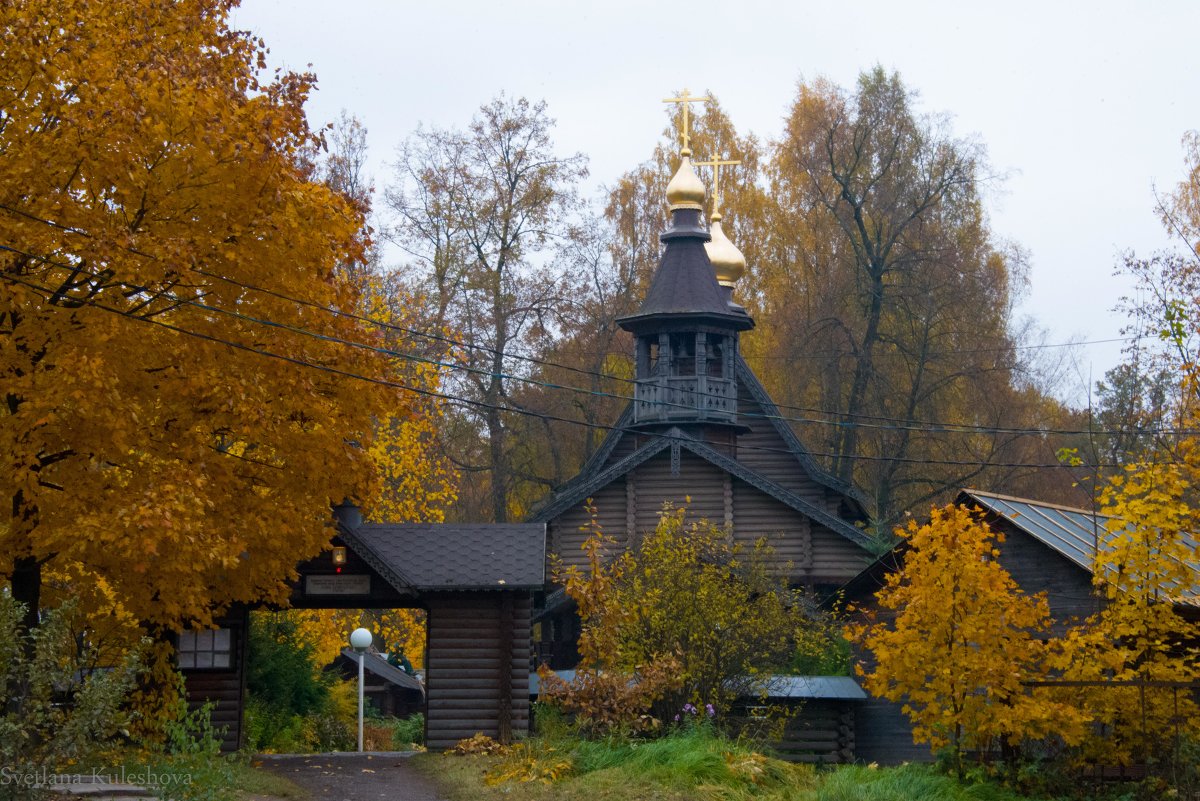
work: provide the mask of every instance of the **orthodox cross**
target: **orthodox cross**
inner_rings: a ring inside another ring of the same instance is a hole
[[[714,168],[713,199],[713,215],[719,214],[720,196],[720,183],[721,167],[739,165],[743,162],[739,160],[724,160],[714,157],[711,161],[703,162],[695,162],[695,166],[710,166]]]
[[[681,94],[673,98],[662,100],[666,103],[683,104],[682,142],[684,150],[690,151],[690,128],[689,124],[690,114],[690,106],[691,102],[710,101],[713,99],[708,96],[691,96],[688,89],[685,88]]]

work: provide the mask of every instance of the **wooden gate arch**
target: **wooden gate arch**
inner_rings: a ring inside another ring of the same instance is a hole
[[[531,662],[530,628],[534,593],[544,589],[546,530],[545,524],[401,524],[364,522],[356,507],[344,505],[335,508],[337,531],[332,546],[345,549],[345,561],[336,565],[328,552],[299,564],[291,599],[294,608],[421,608],[427,611],[426,706],[426,745],[433,750],[448,748],[459,740],[481,732],[505,742],[528,730]],[[181,635],[178,653],[189,701],[193,706],[212,701],[214,723],[225,728],[224,749],[235,750],[243,744],[248,608],[239,608],[220,620],[217,632]],[[225,650],[201,653],[196,646],[211,647],[215,641]]]

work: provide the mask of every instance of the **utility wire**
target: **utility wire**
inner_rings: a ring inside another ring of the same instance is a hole
[[[125,318],[160,327],[188,336],[303,367],[319,370],[328,373],[472,407],[509,412],[540,419],[546,419],[589,428],[608,431],[631,431],[629,429],[504,406],[452,395],[320,364],[193,330],[152,317],[131,315],[119,309],[99,303],[93,298],[72,301]],[[957,466],[1011,468],[1062,468],[1062,463],[1002,463],[960,460],[871,456],[860,454],[843,457],[861,461],[895,462]],[[47,300],[54,296],[54,289],[8,274],[3,274],[4,279],[45,294]],[[791,450],[741,444],[738,449],[776,453],[795,456]],[[671,439],[676,439],[666,434],[640,431],[639,434]],[[834,454],[806,451],[811,456],[835,458]],[[1120,467],[1106,464],[1087,467]],[[1,245],[5,250],[15,250]]]
[[[598,372],[528,356],[502,352],[488,346],[471,343],[374,319],[364,315],[328,307],[307,299],[294,297],[265,287],[247,283],[192,266],[190,270],[198,274],[290,302],[314,308],[324,313],[355,320],[377,327],[448,344],[453,346],[568,371],[592,377],[628,384],[637,384],[634,379]],[[897,424],[892,429],[915,431],[997,434],[1051,434],[1067,436],[1123,435],[1127,433],[1142,435],[1174,435],[1196,433],[1188,430],[1146,429],[1138,431],[1106,431],[1086,429],[1029,429],[906,419],[861,413],[833,412],[817,408],[775,403],[777,409],[837,417]],[[500,378],[627,400],[633,400],[627,396],[537,380],[500,372]],[[91,239],[92,235],[84,230],[58,223],[0,203],[0,208],[33,221]],[[857,424],[849,420],[811,419],[779,417],[790,422],[847,427],[856,426],[889,430],[888,426]],[[492,376],[493,371],[459,364],[448,364],[431,359],[430,363]],[[128,246],[120,246],[123,250],[153,261],[159,261],[158,257]],[[1082,343],[1063,344],[1012,347],[1067,347]],[[51,263],[48,259],[32,254],[22,254]],[[983,351],[947,351],[946,353],[970,353]],[[408,359],[421,358],[410,355],[393,354]],[[1095,340],[1099,343],[1127,340]],[[74,270],[79,269],[73,266],[57,265]]]
[[[260,325],[282,329],[323,341],[339,344],[409,361],[481,375],[497,375],[502,378],[552,390],[563,390],[586,395],[632,402],[638,400],[632,396],[543,381],[518,375],[503,373],[417,355],[394,349],[355,341],[325,334],[301,327],[235,311],[164,291],[157,294],[173,301]],[[932,433],[970,433],[1028,435],[1097,435],[1120,436],[1129,434],[1144,435],[1184,435],[1198,433],[1191,430],[1148,429],[1139,431],[1111,430],[1022,429],[1018,428],[973,426],[950,424],[926,424],[896,419],[894,424],[856,422],[755,413],[742,413],[746,418],[774,420],[790,423],[876,430],[899,430]],[[97,278],[101,275],[82,266],[66,264],[1,243],[0,248],[63,269]],[[654,401],[655,406],[691,409],[691,405],[667,401]],[[271,291],[271,295],[298,302],[302,301]],[[324,306],[311,301],[303,301],[308,305],[327,310]],[[149,292],[150,288],[128,285],[132,289]],[[370,320],[353,314],[356,319]]]
[[[798,424],[935,433],[966,433],[1026,435],[1089,436],[1172,436],[1197,434],[1196,430],[1153,428],[1127,430],[1023,428],[907,419],[861,413],[850,414],[809,407],[775,403],[777,409],[846,419],[801,418],[782,415],[751,415]],[[193,266],[190,271],[252,291],[381,328],[492,354],[607,380],[636,385],[636,380],[516,354],[503,353],[492,348],[373,319],[367,316],[329,307],[307,299],[299,298],[264,287],[243,282]],[[390,349],[333,338],[349,346],[372,350],[409,361],[422,361],[435,366],[506,379],[551,389],[561,389],[587,395],[633,401],[631,396],[551,382],[433,359]],[[0,208],[36,222],[88,238],[95,238],[86,231],[42,218],[0,203]],[[204,308],[220,313],[231,314],[265,325],[285,328],[319,338],[328,338],[321,334],[263,319],[246,317],[218,307],[200,304]],[[89,272],[81,267],[58,263],[45,257],[8,246],[0,245],[4,249],[68,270]],[[160,260],[151,254],[129,247],[121,247],[128,252],[155,261]],[[1071,346],[1076,342],[1061,345],[1019,346],[1014,347],[1052,347]],[[1099,342],[1126,341],[1143,337],[1095,341]],[[659,400],[658,405],[687,406]],[[196,306],[199,301],[178,299]],[[875,423],[854,422],[866,419]]]

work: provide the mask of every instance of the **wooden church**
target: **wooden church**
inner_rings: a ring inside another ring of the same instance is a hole
[[[666,189],[671,217],[660,264],[639,311],[619,322],[636,340],[636,389],[633,401],[578,476],[552,496],[526,524],[438,525],[367,523],[349,503],[337,507],[334,551],[298,565],[291,604],[299,608],[363,608],[418,607],[428,611],[426,737],[429,748],[446,748],[478,731],[506,741],[529,729],[532,666],[543,661],[560,670],[575,665],[579,620],[569,599],[553,585],[549,566],[556,555],[567,565],[584,562],[581,547],[592,504],[606,533],[631,540],[656,526],[664,503],[689,504],[690,514],[728,527],[737,540],[750,543],[767,536],[793,584],[823,591],[839,588],[871,563],[864,507],[852,489],[821,470],[798,441],[739,352],[739,338],[754,327],[754,320],[732,299],[735,282],[745,271],[745,258],[722,232],[717,210],[704,226],[705,187],[693,169],[685,134],[680,168]],[[177,650],[191,703],[215,702],[213,718],[227,729],[224,745],[230,751],[243,745],[248,609],[240,608],[214,633],[181,636]],[[793,682],[779,691],[787,701],[803,700],[828,711],[819,761],[853,759],[854,704],[866,697],[847,677],[843,682]]]
[[[672,221],[661,237],[665,250],[639,311],[618,321],[636,340],[635,398],[579,475],[553,495],[531,519],[547,526],[547,560],[557,557],[566,565],[585,563],[581,548],[592,505],[605,534],[630,541],[656,526],[664,502],[688,506],[690,515],[729,527],[737,541],[750,543],[767,536],[781,563],[790,565],[790,583],[818,590],[834,590],[859,573],[872,560],[864,507],[854,490],[820,469],[788,426],[739,351],[740,337],[754,328],[754,321],[732,297],[735,284],[745,271],[745,258],[721,230],[718,193],[709,227],[702,223],[707,190],[693,169],[685,133],[680,167],[666,189]],[[538,613],[536,653],[556,670],[574,666],[579,625],[571,602],[552,587]]]

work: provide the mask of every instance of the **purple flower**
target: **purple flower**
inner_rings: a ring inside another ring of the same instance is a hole
[[[705,707],[706,712],[709,717],[715,717],[716,712],[714,707],[711,703],[707,703]]]
[[[681,718],[679,714],[676,714],[674,717],[674,721],[678,723],[678,721],[679,723]]]
[[[696,714],[697,710],[695,706],[690,703],[686,703],[683,708],[683,712],[690,714]]]

